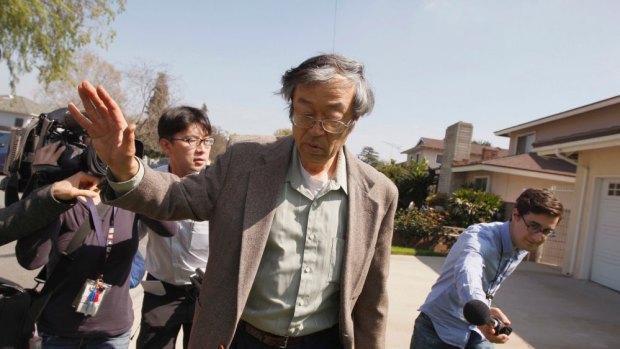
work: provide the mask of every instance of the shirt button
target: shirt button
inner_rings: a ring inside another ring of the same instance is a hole
[[[297,302],[298,306],[303,306],[303,301],[299,300],[301,301],[298,301],[298,304]]]
[[[305,267],[304,269],[304,273],[309,273],[310,272],[310,268],[309,267]]]

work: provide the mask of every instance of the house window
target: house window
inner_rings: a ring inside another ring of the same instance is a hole
[[[534,133],[522,136],[517,137],[517,142],[516,155],[521,154],[528,153],[532,152],[532,144],[534,141],[535,137]]]
[[[16,118],[14,124],[15,127],[22,127],[24,123],[24,119],[20,118]]]
[[[415,160],[418,164],[420,161],[419,162],[420,155],[418,152],[416,155],[416,160]]]
[[[438,164],[442,164],[443,159],[443,155],[441,154],[437,154],[436,159],[436,163]]]
[[[487,176],[484,176],[480,177],[474,177],[473,183],[475,189],[486,192],[489,191],[488,185],[489,183],[489,177]]]
[[[609,186],[608,191],[608,195],[611,196],[620,196],[620,183],[610,183]]]

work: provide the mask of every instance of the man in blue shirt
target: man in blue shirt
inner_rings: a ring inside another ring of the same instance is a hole
[[[463,306],[471,300],[480,300],[489,305],[502,282],[512,273],[528,253],[534,251],[552,235],[562,215],[563,207],[559,201],[549,190],[527,189],[518,197],[509,221],[477,224],[471,226],[461,235],[448,254],[440,275],[420,309],[420,314],[415,322],[411,345],[411,349],[442,348],[486,349],[495,347],[492,343],[505,343],[510,338],[505,334],[497,334],[491,325],[483,325],[477,327],[468,323],[463,316]],[[510,321],[499,308],[490,307],[491,314],[510,326]]]

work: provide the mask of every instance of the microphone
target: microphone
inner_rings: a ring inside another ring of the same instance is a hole
[[[490,314],[489,307],[483,302],[479,300],[471,300],[464,305],[463,312],[465,319],[470,323],[477,326],[488,325],[494,328],[496,335],[504,334],[509,335],[513,332],[511,326],[506,326],[500,319]]]

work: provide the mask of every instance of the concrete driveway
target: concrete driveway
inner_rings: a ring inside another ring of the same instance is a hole
[[[547,349],[620,348],[620,293],[588,281],[578,280],[562,275],[557,268],[524,261],[502,286],[495,298],[494,305],[500,308],[510,318],[514,331],[508,343],[495,346],[502,349],[517,349],[526,348]],[[421,305],[437,277],[445,258],[435,257],[392,256],[388,287],[390,295],[386,349],[409,348],[414,319],[418,314],[417,308]]]
[[[620,293],[591,282],[569,278],[563,275],[555,268],[546,265],[524,262],[510,278],[503,284],[495,299],[495,305],[501,308],[512,321],[514,330],[509,342],[503,345],[497,345],[497,349],[521,349],[525,348],[548,349],[571,349],[620,348]],[[386,349],[408,349],[414,321],[418,314],[417,308],[421,305],[437,277],[444,260],[442,257],[392,256],[388,288],[390,295]],[[14,243],[0,247],[0,275],[29,287],[33,286],[32,278],[37,271],[26,271],[17,264],[13,252]],[[133,331],[134,335],[138,328],[142,298],[142,288],[138,287],[130,291],[134,304],[135,318]],[[135,336],[129,348],[135,348]],[[180,337],[176,348],[182,348]],[[141,244],[141,250],[144,250],[144,240]]]

